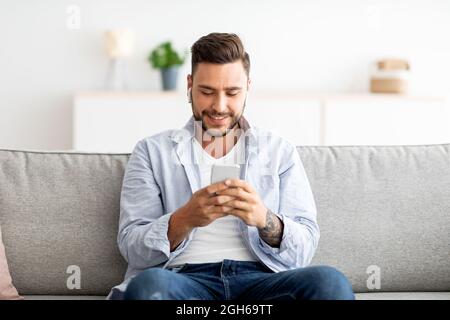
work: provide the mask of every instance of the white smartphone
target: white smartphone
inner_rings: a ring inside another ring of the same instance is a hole
[[[211,179],[211,184],[229,179],[239,179],[240,177],[240,165],[236,164],[237,165],[214,165],[212,166]]]

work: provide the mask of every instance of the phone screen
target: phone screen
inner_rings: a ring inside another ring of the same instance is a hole
[[[211,184],[228,179],[239,179],[240,175],[240,166],[238,165],[214,165],[212,166],[211,179]]]

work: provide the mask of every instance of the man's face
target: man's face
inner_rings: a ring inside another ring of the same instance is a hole
[[[188,89],[192,89],[191,93],[193,114],[196,121],[201,121],[203,129],[210,135],[218,137],[226,135],[229,129],[234,128],[242,115],[244,110],[246,97],[250,82],[247,77],[246,73],[241,61],[224,64],[202,63],[198,63],[194,76],[188,75]]]

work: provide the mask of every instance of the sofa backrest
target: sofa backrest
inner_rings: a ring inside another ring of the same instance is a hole
[[[450,291],[450,144],[444,145],[400,146],[351,146],[329,147],[302,147],[298,149],[309,177],[316,201],[318,213],[318,223],[321,230],[321,237],[316,255],[313,260],[313,264],[327,264],[335,266],[346,274],[357,292],[388,291]]]
[[[316,199],[321,237],[313,263],[335,266],[346,274],[356,292],[381,291],[450,291],[450,144],[444,145],[410,146],[298,147]],[[0,223],[13,282],[21,294],[107,295],[111,287],[122,282],[127,264],[119,253],[116,245],[121,184],[129,154],[109,154],[0,150]],[[79,273],[81,281],[79,289],[74,278]]]
[[[123,175],[129,155],[125,154],[96,154],[44,152],[0,151],[0,220],[7,257],[13,282],[20,294],[25,295],[45,294],[52,295],[66,294],[106,295],[112,286],[122,281],[126,268],[126,264],[117,247],[120,193]],[[76,278],[79,272],[81,289],[71,288],[77,285]]]

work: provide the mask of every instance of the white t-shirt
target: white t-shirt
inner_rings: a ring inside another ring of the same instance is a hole
[[[226,216],[216,220],[210,224],[204,227],[198,227],[190,244],[184,251],[172,260],[168,267],[172,267],[182,265],[186,263],[209,263],[220,262],[225,259],[241,261],[257,261],[245,244],[240,232],[238,224],[239,218],[232,216]],[[196,158],[199,164],[201,180],[201,188],[208,186],[211,180],[211,170],[213,164],[243,164],[244,154],[243,138],[239,138],[235,146],[224,156],[218,159],[211,156],[204,150],[198,141],[194,139],[193,144]]]

